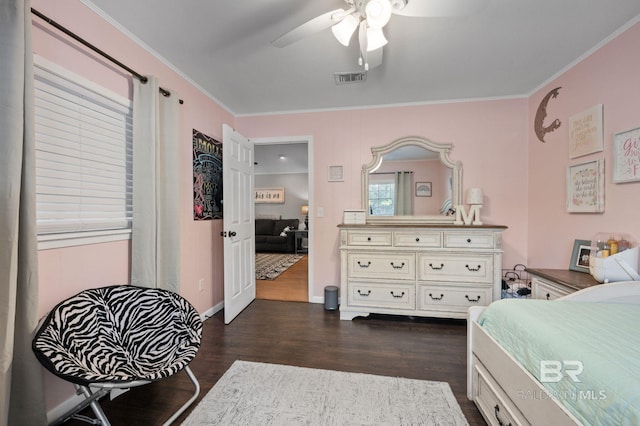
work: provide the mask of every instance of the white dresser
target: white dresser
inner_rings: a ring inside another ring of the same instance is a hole
[[[486,306],[501,297],[501,283],[502,233],[507,227],[494,225],[472,226],[438,225],[340,225],[341,279],[341,295],[340,318],[348,321],[357,316],[366,316],[372,313],[454,318],[466,318],[468,306]]]

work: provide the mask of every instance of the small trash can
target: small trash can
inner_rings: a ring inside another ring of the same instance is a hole
[[[333,311],[338,309],[338,286],[326,286],[324,290],[324,306],[325,310]]]

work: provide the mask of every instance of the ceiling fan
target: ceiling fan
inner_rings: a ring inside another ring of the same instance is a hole
[[[383,33],[383,29],[390,19],[392,14],[411,17],[441,17],[471,15],[478,12],[488,4],[489,0],[343,0],[349,6],[346,10],[341,8],[330,11],[310,20],[295,28],[271,42],[275,47],[285,47],[304,38],[331,27],[333,34],[342,45],[348,46],[357,28],[358,30],[359,54],[358,64],[367,71],[381,64],[383,47],[388,42]]]

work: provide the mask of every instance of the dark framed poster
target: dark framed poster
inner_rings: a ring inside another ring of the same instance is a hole
[[[213,138],[193,129],[193,206],[194,220],[202,220],[223,219],[222,203],[223,197],[222,174],[222,143]]]

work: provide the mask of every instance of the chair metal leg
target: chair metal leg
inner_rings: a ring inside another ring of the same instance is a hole
[[[200,387],[199,383],[197,379],[188,366],[183,369],[195,387],[195,391],[192,397],[165,422],[162,426],[169,426],[196,400],[200,392]]]
[[[96,417],[100,421],[100,425],[105,426],[111,426],[111,425],[101,407],[97,400],[98,399],[93,399],[90,404],[91,407]],[[87,398],[92,397],[92,392],[88,387],[84,386],[80,386],[79,388]]]
[[[86,398],[51,423],[50,426],[60,425],[70,418],[75,418],[82,421],[93,424],[101,424],[107,426],[111,426],[100,406],[97,400],[109,392],[105,389],[101,389],[93,393],[88,387],[74,384],[77,395],[81,395]],[[81,415],[76,414],[90,405],[98,419],[94,419]]]

